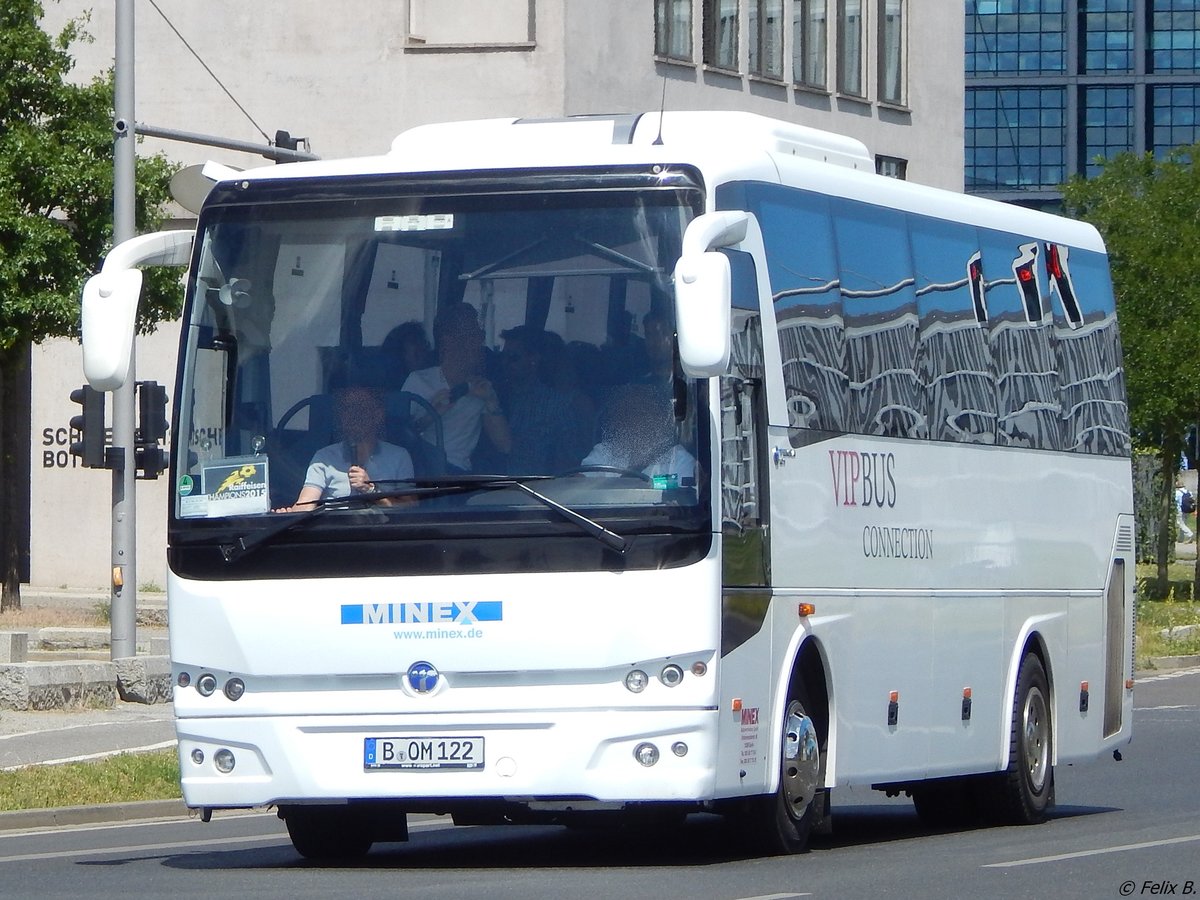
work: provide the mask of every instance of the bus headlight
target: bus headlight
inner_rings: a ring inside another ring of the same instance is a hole
[[[668,687],[674,687],[681,683],[684,674],[682,669],[677,665],[671,664],[664,667],[660,674],[660,678],[663,684]]]
[[[199,677],[196,682],[196,689],[202,696],[207,697],[212,695],[215,691],[217,687],[217,681],[214,675],[210,673],[205,673]]]
[[[233,771],[236,761],[233,752],[225,748],[221,748],[215,753],[213,759],[214,764],[217,770],[223,774],[227,774]]]
[[[242,679],[234,677],[228,680],[225,684],[223,690],[224,695],[231,701],[237,701],[245,693],[245,685]]]
[[[641,693],[647,686],[649,679],[646,673],[636,668],[627,674],[624,682],[627,689],[634,693]]]
[[[640,764],[646,767],[652,767],[659,761],[659,752],[657,747],[653,743],[644,742],[637,745],[634,750],[634,756]]]

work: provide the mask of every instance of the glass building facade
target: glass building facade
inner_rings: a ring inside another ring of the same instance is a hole
[[[1103,160],[1123,151],[1164,155],[1174,147],[1200,141],[1200,0],[966,0],[965,188],[969,192],[1040,207],[1056,207],[1061,201],[1059,186],[1074,173],[1096,174]]]

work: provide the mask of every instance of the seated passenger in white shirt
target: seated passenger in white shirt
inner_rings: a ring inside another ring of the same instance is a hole
[[[670,478],[676,487],[695,485],[696,459],[678,440],[670,395],[659,386],[648,384],[629,384],[617,389],[606,409],[601,426],[601,439],[581,462],[582,466],[608,466],[640,472],[651,478]]]
[[[433,327],[439,364],[409,373],[401,389],[426,399],[441,418],[443,448],[448,465],[456,472],[471,472],[472,456],[483,433],[502,455],[511,450],[511,436],[494,388],[485,373],[484,334],[474,307],[464,302],[456,302],[440,309]],[[421,435],[433,444],[433,428],[427,428]]]
[[[378,437],[384,423],[384,406],[380,392],[367,387],[355,386],[338,391],[335,398],[339,432],[344,439],[315,452],[306,474],[305,483],[293,505],[276,511],[284,512],[299,511],[313,508],[317,502],[362,493],[397,490],[401,483],[412,480],[414,471],[410,454],[402,447],[382,441]],[[381,505],[392,505],[394,499],[380,499]]]

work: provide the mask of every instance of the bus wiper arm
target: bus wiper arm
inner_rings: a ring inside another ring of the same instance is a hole
[[[225,563],[231,563],[272,541],[277,537],[302,525],[326,511],[331,505],[322,502],[293,516],[280,516],[276,523],[252,534],[239,536],[231,543],[218,545]]]
[[[439,480],[431,483],[418,481],[405,488],[366,494],[355,494],[322,502],[293,516],[281,517],[279,522],[252,534],[239,536],[232,543],[218,545],[225,563],[232,563],[285,533],[297,528],[330,509],[373,505],[383,500],[443,493],[515,487],[552,509],[612,549],[624,554],[629,544],[628,539],[608,529],[599,523],[555,501],[525,484],[525,480],[548,480],[554,476],[468,476],[460,478]]]
[[[557,502],[520,481],[514,481],[513,485],[561,515],[610,548],[620,553],[624,553],[629,545],[628,539],[608,529],[598,522],[572,509]]]
[[[420,495],[427,492],[451,491],[455,492],[515,487],[556,512],[610,548],[623,554],[630,544],[628,539],[608,529],[598,522],[574,510],[555,501],[530,487],[526,482],[533,481],[552,480],[555,476],[543,475],[509,476],[500,475],[467,475],[446,479],[441,479],[428,482],[416,481],[417,489],[408,491],[409,495]]]

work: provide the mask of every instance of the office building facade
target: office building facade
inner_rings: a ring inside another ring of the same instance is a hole
[[[965,28],[965,187],[968,192],[1054,210],[1061,202],[1061,184],[1075,174],[1094,175],[1104,160],[1125,151],[1163,156],[1175,147],[1200,141],[1200,0],[967,0]]]

